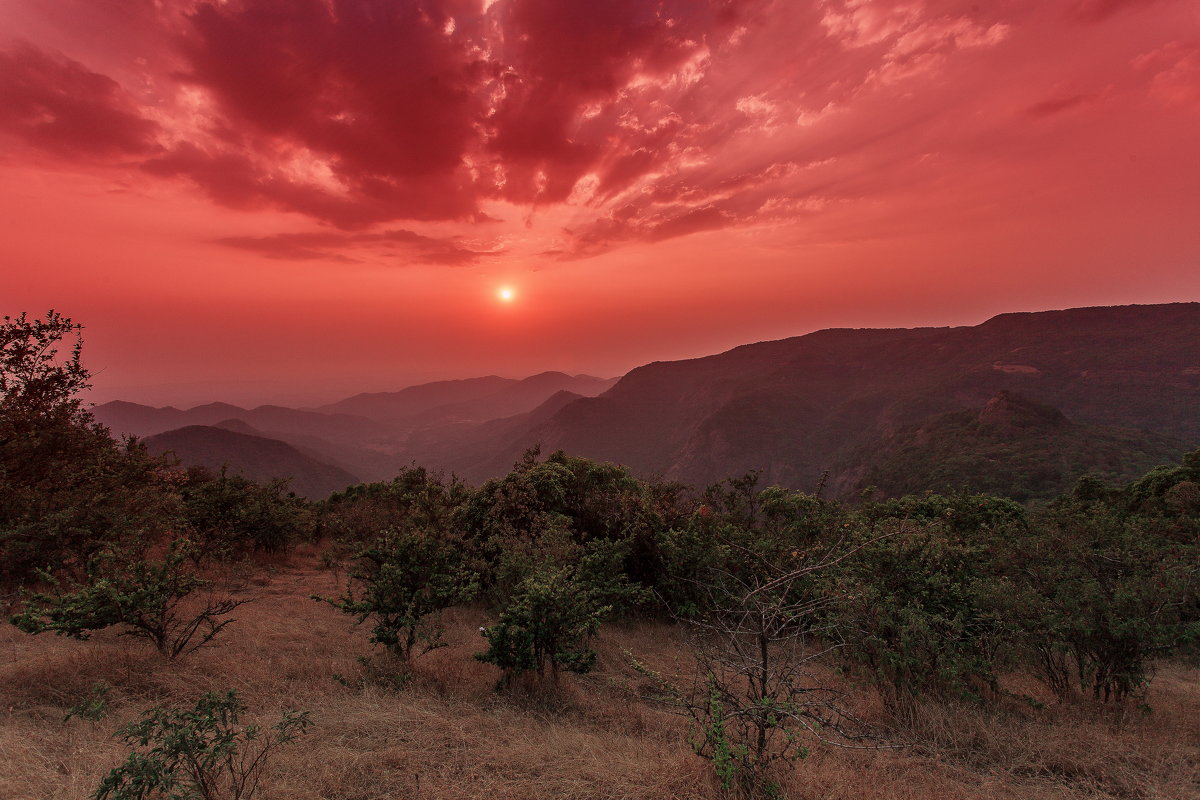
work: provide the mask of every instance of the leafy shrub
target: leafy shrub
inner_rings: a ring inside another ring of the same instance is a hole
[[[247,708],[231,689],[224,694],[207,693],[190,709],[156,707],[145,712],[142,719],[121,729],[117,734],[125,743],[136,748],[122,765],[108,774],[93,795],[94,800],[252,800],[257,793],[263,773],[276,749],[306,732],[311,722],[307,712],[285,711],[278,723],[266,729],[254,724],[241,725],[240,718]]]
[[[1017,579],[1006,596],[1012,616],[1021,621],[1024,640],[1045,683],[1062,698],[1076,685],[1099,701],[1121,701],[1139,692],[1149,679],[1150,661],[1200,637],[1200,622],[1194,613],[1200,593],[1200,550],[1194,541],[1179,540],[1161,520],[1126,515],[1104,503],[1081,504],[1067,499],[1039,516],[1027,535],[1015,543],[1004,556]]]
[[[194,544],[192,552],[197,561],[210,557],[227,558],[252,550],[271,553],[285,551],[312,529],[313,525],[307,502],[287,491],[287,484],[284,480],[261,484],[239,475],[222,472],[213,475],[202,469],[192,468],[186,484],[182,487],[183,515]]]
[[[441,636],[442,630],[434,616],[445,608],[470,600],[479,591],[476,577],[466,566],[461,547],[457,543],[415,531],[388,531],[372,545],[359,551],[344,594],[336,600],[325,600],[335,607],[354,616],[359,625],[369,619],[374,623],[370,640],[383,646],[406,662],[415,657],[445,644]]]
[[[535,671],[541,679],[549,666],[552,680],[557,683],[560,668],[579,673],[587,673],[595,665],[596,654],[587,644],[587,640],[597,632],[603,618],[610,610],[596,600],[594,587],[580,580],[571,567],[545,568],[527,577],[518,587],[510,601],[501,612],[498,623],[481,631],[489,646],[486,652],[476,653],[476,658],[506,670],[500,685],[525,672]]]
[[[97,721],[106,716],[109,710],[109,695],[112,687],[104,682],[97,682],[90,687],[88,693],[75,704],[70,707],[63,719],[64,723],[74,717],[90,721]]]
[[[456,479],[431,472],[422,467],[413,466],[403,469],[392,481],[357,485],[333,495],[321,505],[321,531],[344,544],[359,544],[372,541],[387,530],[418,530],[444,537],[452,535],[455,530],[455,518],[468,493],[467,487]]]
[[[841,511],[810,496],[774,488],[757,493],[746,480],[731,482],[723,497],[710,490],[692,525],[669,540],[682,546],[687,560],[670,557],[668,564],[686,564],[691,571],[680,583],[689,588],[686,619],[691,631],[690,646],[704,677],[685,692],[635,661],[634,668],[653,682],[661,696],[692,719],[690,742],[697,753],[709,761],[724,790],[744,798],[775,797],[778,764],[806,757],[809,742],[820,741],[843,743],[867,738],[873,732],[847,711],[841,694],[815,677],[813,665],[837,649],[841,634],[830,610],[840,598],[835,581],[821,575],[835,572],[864,545],[834,523],[842,518]]]
[[[725,576],[737,584],[770,571],[771,566],[807,559],[818,561],[825,556],[833,556],[855,531],[843,506],[814,496],[777,487],[757,488],[758,476],[754,473],[707,488],[686,523],[658,535],[657,546],[663,569],[657,585],[658,595],[676,617],[691,618],[720,603],[711,595],[724,581],[714,582],[714,576]],[[808,573],[788,583],[793,599],[802,594],[816,596],[827,592],[820,584],[830,579],[827,569]]]
[[[78,574],[95,553],[117,544],[131,549],[172,525],[177,516],[174,493],[161,477],[162,463],[132,441],[119,443],[83,409],[77,394],[89,386],[90,375],[81,362],[80,326],[51,310],[43,321],[5,317],[0,326],[0,583],[11,586],[35,580],[38,569]]]
[[[841,625],[847,636],[846,657],[866,668],[891,704],[919,695],[928,695],[980,700],[984,691],[996,688],[997,670],[1016,639],[1014,627],[996,607],[997,579],[992,555],[1000,532],[982,524],[970,534],[960,534],[937,513],[930,522],[910,518],[879,521],[873,531],[887,535],[868,543],[841,571],[848,590],[841,604]]]
[[[83,583],[65,584],[50,574],[42,575],[56,591],[52,593],[25,593],[25,610],[10,621],[27,634],[50,632],[85,641],[93,631],[117,625],[125,626],[122,635],[149,640],[161,654],[170,659],[192,652],[209,643],[233,620],[224,617],[249,600],[210,597],[198,608],[187,603],[192,594],[209,584],[188,567],[189,543],[175,540],[160,560],[129,560],[123,554],[107,550],[91,560]]]
[[[656,553],[656,537],[675,512],[675,490],[669,486],[653,486],[637,480],[623,467],[566,455],[561,450],[538,462],[538,450],[530,450],[506,477],[486,482],[464,502],[459,519],[480,561],[485,586],[502,601],[511,589],[512,570],[502,562],[520,549],[545,552],[551,548],[562,557],[556,562],[563,567],[587,552],[599,552],[601,548],[589,549],[594,542],[623,542],[620,570],[630,583],[649,588],[655,583],[660,560]]]

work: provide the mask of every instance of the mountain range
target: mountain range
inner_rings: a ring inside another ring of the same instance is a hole
[[[217,471],[226,467],[258,482],[267,482],[277,478],[288,478],[293,492],[312,499],[320,499],[349,485],[361,482],[360,478],[344,469],[324,461],[319,453],[308,452],[282,441],[259,435],[239,420],[231,420],[216,426],[191,425],[147,437],[143,442],[152,453],[173,452],[184,464],[201,466]]]
[[[216,403],[183,411],[112,402],[94,409],[95,416],[115,432],[148,435],[179,427],[239,419],[263,436],[300,446],[364,480],[382,479],[412,461],[478,482],[503,473],[532,446],[628,465],[637,475],[702,485],[758,469],[766,482],[812,491],[821,486],[837,496],[855,496],[870,487],[883,494],[976,487],[1024,498],[1058,492],[1086,470],[1119,480],[1171,459],[1200,444],[1200,302],[1002,314],[976,326],[903,329],[830,329],[782,340],[750,344],[703,358],[646,364],[613,381],[549,372],[520,381],[490,377],[413,386],[397,392],[358,395],[317,409],[240,408]]]

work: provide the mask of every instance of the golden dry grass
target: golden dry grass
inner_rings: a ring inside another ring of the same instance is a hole
[[[104,773],[122,761],[125,750],[110,734],[158,703],[191,704],[202,691],[235,688],[261,721],[270,722],[287,706],[309,710],[315,723],[308,735],[278,753],[261,795],[267,800],[468,800],[532,800],[546,798],[653,800],[721,798],[704,762],[691,753],[684,720],[634,699],[641,679],[627,664],[624,649],[667,674],[686,675],[693,665],[677,629],[651,622],[609,626],[598,642],[600,666],[592,675],[565,677],[558,691],[494,691],[497,670],[470,657],[482,645],[476,629],[489,620],[480,609],[456,609],[446,616],[450,646],[421,657],[410,684],[399,692],[371,682],[358,656],[373,657],[365,630],[355,630],[345,615],[308,597],[337,591],[332,574],[315,569],[312,554],[262,567],[242,585],[257,601],[242,608],[219,644],[175,663],[165,662],[144,644],[105,633],[86,643],[23,635],[7,624],[0,628],[0,793],[4,800],[77,800],[88,796]],[[848,751],[820,747],[789,771],[784,787],[787,798],[961,800],[1048,798],[1134,798],[1183,800],[1200,797],[1200,673],[1174,666],[1163,668],[1149,691],[1150,715],[1130,714],[1120,720],[1087,704],[992,711],[929,705],[912,708],[904,729],[920,745],[899,751]],[[110,687],[110,714],[96,723],[62,717],[100,681]],[[859,688],[862,713],[880,713],[868,690]]]

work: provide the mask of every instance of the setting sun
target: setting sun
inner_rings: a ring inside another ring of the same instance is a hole
[[[515,299],[515,291],[510,287],[505,286],[498,289],[496,293],[499,300],[506,303],[511,302]]]

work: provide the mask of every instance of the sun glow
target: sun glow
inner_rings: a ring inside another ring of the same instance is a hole
[[[509,303],[515,299],[516,295],[515,291],[510,287],[504,286],[497,289],[496,294],[497,298],[502,302]]]

